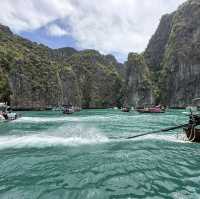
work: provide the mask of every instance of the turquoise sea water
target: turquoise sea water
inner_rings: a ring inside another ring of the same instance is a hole
[[[135,112],[127,113],[123,113],[118,110],[86,110],[69,116],[65,116],[58,112],[23,112],[22,118],[12,122],[4,123],[0,123],[0,199],[117,199],[150,198],[158,199],[162,198],[189,199],[200,199],[200,145],[183,141],[184,137],[181,133],[177,138],[177,132],[182,132],[182,129],[171,132],[154,135],[150,135],[136,139],[130,140],[124,140],[123,137],[168,127],[187,122],[187,117],[183,114],[181,110],[176,111],[172,110],[164,114],[157,115],[139,114]],[[113,139],[113,137],[119,137],[119,139]]]

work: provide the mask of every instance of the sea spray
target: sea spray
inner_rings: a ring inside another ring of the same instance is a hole
[[[43,148],[47,147],[64,146],[74,146],[94,144],[98,144],[108,142],[109,140],[107,137],[96,128],[86,127],[84,125],[80,125],[68,126],[64,125],[60,127],[55,129],[51,129],[50,128],[48,132],[43,132],[36,134],[29,134],[20,136],[16,135],[8,136],[0,136],[0,149],[13,148]]]

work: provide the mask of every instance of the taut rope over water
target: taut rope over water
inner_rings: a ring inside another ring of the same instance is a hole
[[[188,124],[183,124],[181,125],[169,128],[162,129],[154,131],[141,134],[133,136],[131,136],[124,139],[131,139],[141,137],[146,135],[155,134],[162,132],[165,132],[177,129],[182,128],[188,126]]]
[[[127,139],[132,139],[148,135],[153,134],[162,133],[160,132],[165,132],[181,128],[186,127],[189,125],[187,124],[183,124],[178,126],[162,129],[158,130],[145,133],[141,134],[128,137],[117,137],[119,138],[115,137],[111,137],[111,138],[116,139],[122,138]]]

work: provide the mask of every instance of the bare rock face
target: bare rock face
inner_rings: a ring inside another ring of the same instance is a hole
[[[161,64],[164,56],[165,50],[165,48],[168,42],[171,31],[173,18],[175,13],[171,13],[173,14],[167,14],[162,17],[159,25],[158,28],[155,33],[152,37],[146,49],[144,54],[145,60],[147,64],[151,71],[155,72],[159,70],[161,70]]]
[[[135,53],[130,53],[128,57],[128,60],[126,64],[127,65],[126,82],[126,89],[125,106],[131,106],[138,107],[143,106],[148,104],[152,104],[154,100],[153,97],[152,92],[153,94],[152,88],[153,90],[152,84],[150,78],[150,74],[149,69],[146,64],[143,56]]]
[[[145,60],[151,72],[151,79],[154,85],[154,94],[156,93],[157,100],[171,107],[184,107],[191,103],[193,98],[200,97],[200,27],[200,0],[189,0],[181,5],[176,12],[162,17],[160,24],[156,32],[153,36],[144,54]]]
[[[189,0],[178,9],[173,19],[173,23],[168,42],[166,47],[164,56],[163,61],[163,67],[161,79],[161,92],[163,96],[163,102],[170,105],[172,107],[184,107],[191,103],[192,99],[200,96],[200,19],[200,1],[196,0]]]

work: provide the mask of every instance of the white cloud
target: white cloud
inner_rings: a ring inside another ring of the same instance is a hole
[[[47,27],[47,33],[48,35],[56,37],[57,35],[58,37],[61,36],[68,35],[69,34],[68,31],[67,31],[63,29],[59,26],[55,24],[53,24]]]
[[[18,32],[26,30],[30,31],[41,27],[44,26],[53,21],[67,16],[71,13],[73,8],[68,0],[1,0],[0,3],[0,23],[7,25],[13,29],[14,31]]]
[[[160,19],[161,15],[175,10],[184,0],[122,0],[1,0],[0,5],[1,10],[0,15],[0,22],[9,26],[16,32],[28,30],[30,31],[41,27],[53,22],[58,19],[65,19],[66,26],[71,28],[71,34],[77,42],[77,45],[82,48],[93,48],[99,50],[104,53],[109,53],[116,52],[124,55],[131,51],[135,51],[140,52],[144,50],[151,36],[155,31]],[[55,25],[49,28],[49,34],[54,35],[58,35],[67,34],[67,30],[63,30]]]
[[[150,38],[155,31],[160,19],[161,15],[172,11],[176,9],[179,4],[185,0],[176,0],[178,1],[170,0],[123,0],[101,0],[101,2],[97,0],[74,0],[74,7],[77,9],[73,9],[74,12],[70,16],[70,20],[74,37],[78,40],[79,45],[84,48],[94,48],[100,51],[106,53],[114,52],[119,52],[123,54],[126,54],[131,51],[135,51],[140,52],[144,50]]]

